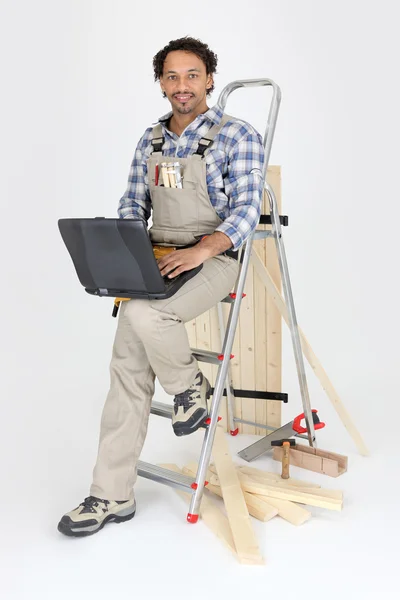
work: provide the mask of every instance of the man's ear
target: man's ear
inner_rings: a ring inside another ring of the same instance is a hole
[[[210,89],[214,83],[212,75],[209,75],[207,76],[206,89]]]

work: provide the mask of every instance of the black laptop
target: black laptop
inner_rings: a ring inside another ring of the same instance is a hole
[[[72,259],[78,278],[88,293],[99,296],[129,298],[165,299],[171,297],[177,290],[202,269],[202,265],[184,272],[172,279],[162,276],[157,263],[145,222],[140,219],[116,219],[98,217],[94,218],[58,219],[59,230]]]

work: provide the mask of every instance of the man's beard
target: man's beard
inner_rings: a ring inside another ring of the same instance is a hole
[[[192,94],[191,93],[191,97],[188,103],[181,104],[181,103],[174,98],[175,102],[176,102],[175,106],[178,113],[183,114],[188,114],[194,110],[194,105],[190,106],[189,103],[196,97]]]
[[[193,108],[189,106],[183,105],[185,106],[177,106],[176,109],[178,113],[183,114],[187,114],[193,111]]]

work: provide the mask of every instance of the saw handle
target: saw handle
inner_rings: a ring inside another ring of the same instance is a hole
[[[305,414],[303,413],[296,417],[293,421],[293,430],[300,434],[307,433],[307,428],[300,425],[301,420],[305,418]],[[321,422],[317,414],[319,412],[315,409],[312,409],[312,416],[314,425],[314,429],[317,430],[321,429],[325,427],[325,423]]]

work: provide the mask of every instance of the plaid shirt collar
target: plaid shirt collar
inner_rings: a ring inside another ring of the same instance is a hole
[[[217,104],[209,109],[204,113],[198,115],[190,125],[192,127],[196,129],[202,125],[206,121],[210,121],[210,126],[214,124],[219,124],[221,120],[223,115],[223,111],[221,107]],[[161,125],[164,132],[168,132],[171,136],[171,132],[167,129],[166,124],[174,112],[170,111],[170,112],[159,118],[158,121]]]

